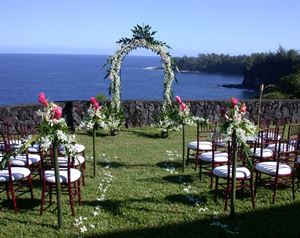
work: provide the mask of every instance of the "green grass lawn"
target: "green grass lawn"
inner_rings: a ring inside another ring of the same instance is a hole
[[[100,135],[97,139],[97,177],[92,179],[92,138],[84,133],[77,136],[78,143],[84,144],[86,148],[87,169],[86,186],[82,187],[82,206],[76,205],[76,216],[72,218],[67,196],[63,195],[63,212],[64,226],[62,230],[57,230],[57,217],[54,203],[47,208],[43,215],[39,216],[41,189],[37,178],[34,182],[35,203],[33,205],[28,195],[21,197],[17,200],[20,210],[19,214],[15,214],[11,204],[6,200],[5,193],[1,193],[0,208],[0,237],[280,237],[300,237],[300,190],[296,194],[296,200],[293,202],[291,189],[278,190],[276,205],[271,204],[272,191],[259,187],[256,202],[257,209],[252,209],[250,196],[245,196],[237,199],[237,218],[232,222],[228,217],[228,212],[224,212],[224,202],[221,197],[214,203],[214,194],[209,187],[209,179],[207,175],[200,181],[193,165],[189,165],[183,174],[181,168],[182,137],[180,133],[173,133],[168,139],[156,138],[157,129],[149,128],[136,128],[123,131],[117,136]],[[187,128],[187,141],[194,139],[194,128]]]

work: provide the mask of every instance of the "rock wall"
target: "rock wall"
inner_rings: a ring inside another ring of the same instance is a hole
[[[125,127],[139,127],[154,124],[161,111],[162,101],[124,101],[123,104],[125,115]],[[287,118],[289,122],[295,123],[300,122],[300,100],[264,100],[262,104],[262,118],[267,118],[275,121],[281,118]],[[0,123],[7,122],[13,124],[17,128],[20,123],[30,123],[35,124],[39,123],[40,118],[36,115],[36,111],[42,107],[39,105],[22,105],[18,106],[4,106],[0,107]],[[77,127],[85,116],[89,103],[88,101],[68,101],[64,102],[57,102],[63,109],[63,114],[69,126],[73,129]],[[214,100],[200,100],[198,101],[190,101],[191,111],[194,115],[210,119],[212,121],[219,121],[219,108],[226,105],[226,101]],[[250,120],[256,121],[258,113],[259,100],[246,100],[248,111],[248,116]]]

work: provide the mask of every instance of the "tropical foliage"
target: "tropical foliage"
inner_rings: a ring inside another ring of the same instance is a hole
[[[241,85],[229,85],[232,86],[250,88],[255,90],[259,90],[259,85],[263,83],[268,87],[266,98],[299,98],[300,70],[300,55],[298,51],[291,49],[286,51],[281,45],[276,52],[260,53],[254,53],[250,55],[245,55],[233,56],[221,54],[199,54],[198,57],[189,57],[185,56],[180,58],[175,58],[175,61],[180,70],[202,71],[212,73],[219,73],[242,74],[244,79]]]

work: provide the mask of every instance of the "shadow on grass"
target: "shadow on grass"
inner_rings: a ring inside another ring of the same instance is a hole
[[[262,209],[252,210],[246,213],[238,214],[233,221],[226,217],[215,219],[211,217],[207,217],[197,220],[165,225],[157,227],[148,227],[133,229],[114,231],[105,234],[97,233],[84,236],[84,237],[89,238],[95,237],[106,238],[128,237],[133,238],[143,237],[144,238],[153,237],[157,238],[180,237],[178,238],[185,237],[189,238],[196,237],[236,237],[251,238],[256,237],[260,238],[283,237],[300,237],[300,230],[299,226],[300,214],[300,203],[299,203],[278,207],[272,207],[268,209]],[[215,225],[212,225],[213,220]],[[227,225],[228,227],[225,226],[221,227],[223,225]]]
[[[121,211],[122,208],[130,206],[133,203],[155,203],[155,204],[159,203],[159,201],[153,198],[144,198],[140,199],[136,199],[118,200],[113,200],[95,201],[97,200],[91,201],[83,201],[82,204],[86,206],[90,206],[95,207],[100,205],[102,207],[101,208],[114,215],[119,215],[119,216],[123,214]],[[149,211],[149,209],[147,208],[138,208],[138,210],[142,210]]]
[[[185,205],[194,205],[197,203],[205,204],[207,200],[207,198],[208,197],[197,194],[174,194],[176,195],[172,195],[165,197],[165,201],[166,200],[172,203],[181,203]]]
[[[106,167],[109,166],[109,168],[116,169],[118,168],[127,166],[127,165],[123,163],[117,162],[111,161],[113,162],[98,162],[96,163],[102,167]]]
[[[161,168],[168,168],[172,167],[176,168],[180,168],[182,167],[182,163],[181,162],[165,161],[161,161],[163,162],[159,162],[155,165]]]
[[[185,183],[189,183],[193,182],[192,176],[190,175],[168,175],[170,176],[166,176],[162,178],[164,180],[171,183],[180,184]]]
[[[164,137],[162,137],[161,132],[151,132],[141,131],[133,130],[129,130],[127,131],[138,136],[147,138],[156,139],[167,139]]]
[[[16,201],[17,202],[17,206],[19,210],[19,213],[24,213],[29,210],[33,210],[35,207],[39,207],[40,205],[40,200],[38,199],[34,199],[32,202],[31,198],[26,198],[18,197]],[[7,199],[1,201],[1,207],[4,207],[9,209],[13,211],[11,212],[14,212],[14,208],[13,204],[12,199],[9,200]]]

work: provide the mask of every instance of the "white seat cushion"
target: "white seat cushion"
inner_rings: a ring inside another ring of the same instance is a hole
[[[85,146],[81,144],[75,144],[75,148],[77,152],[77,153],[81,153],[85,150]]]
[[[37,144],[33,144],[33,145],[28,147],[28,152],[31,153],[38,153],[40,150],[40,146]]]
[[[11,160],[12,165],[15,166],[26,166],[27,161],[26,160],[26,155],[19,155],[17,156]],[[40,155],[36,154],[28,154],[28,161],[29,165],[35,164],[39,162],[41,160]]]
[[[206,141],[200,141],[199,144],[199,150],[204,150],[204,151],[208,150],[212,150],[212,142]],[[187,147],[190,149],[195,150],[197,150],[197,141],[193,141],[193,142],[188,143]]]
[[[275,175],[276,174],[276,170],[277,162],[275,161],[265,161],[267,162],[262,162],[258,163],[255,165],[255,169],[263,173],[271,175]],[[279,163],[279,169],[278,174],[281,175],[288,175],[292,172],[292,168],[288,165],[287,164]]]
[[[216,145],[220,147],[225,147],[225,142],[223,141],[218,141],[214,143],[216,144]]]
[[[22,167],[11,167],[12,177],[12,181],[17,181],[27,177],[30,175],[30,170],[28,168]],[[2,169],[4,170],[0,170],[0,182],[9,182],[9,173],[8,169]]]
[[[80,155],[75,158],[74,159],[74,165],[76,166],[85,162],[85,158],[82,156]],[[60,156],[58,157],[58,161],[60,165],[61,166],[65,166],[63,165],[67,166],[68,161],[68,157],[64,157]]]
[[[262,152],[262,157],[265,158],[272,157],[273,155],[273,151],[271,149],[265,148],[264,148]],[[252,148],[251,151],[254,155],[256,157],[261,157],[261,148],[256,148],[255,153],[254,152],[254,148]]]
[[[221,163],[227,162],[228,160],[228,153],[224,152],[221,152],[215,151],[214,158],[214,162]],[[210,151],[211,152],[206,152],[201,154],[199,157],[200,160],[207,162],[212,162],[213,153]]]
[[[219,166],[213,169],[213,174],[218,177],[225,178],[229,177],[228,176],[228,165],[221,165],[223,166]],[[245,167],[237,167],[236,172],[236,178],[239,179],[246,179],[250,178],[251,174],[249,170]],[[232,169],[230,169],[230,178],[232,175]]]
[[[85,146],[81,144],[75,144],[75,147],[76,153],[81,153],[85,150]],[[62,152],[64,152],[64,146],[62,145],[59,146],[59,151]]]
[[[51,183],[55,183],[55,174],[54,170],[46,170],[44,173],[45,178],[46,182]],[[81,172],[79,170],[72,168],[70,170],[70,178],[71,182],[77,181],[81,176]],[[67,169],[60,169],[59,173],[60,175],[60,183],[68,183],[68,173]]]

